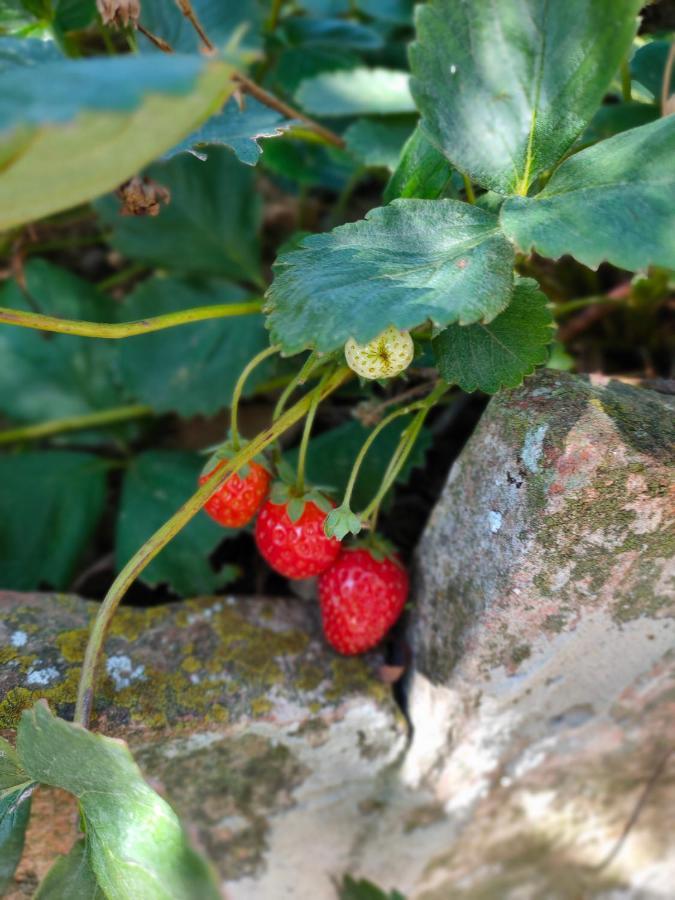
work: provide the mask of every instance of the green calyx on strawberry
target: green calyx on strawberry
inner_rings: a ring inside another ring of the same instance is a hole
[[[333,510],[333,503],[318,488],[314,487],[299,493],[294,485],[290,485],[282,481],[276,481],[271,488],[269,500],[272,504],[285,506],[289,519],[295,523],[302,517],[307,503],[312,503],[327,515]]]
[[[402,565],[396,549],[392,542],[377,532],[371,532],[366,536],[359,539],[350,541],[345,549],[359,549],[367,551],[375,561],[380,562],[386,560],[390,560],[398,565]]]
[[[334,537],[342,541],[348,534],[357,535],[362,530],[363,526],[362,520],[353,512],[349,506],[344,504],[334,509],[328,515],[324,527],[325,534],[329,537]]]
[[[230,436],[226,441],[208,448],[202,452],[211,454],[201,471],[201,478],[207,477],[224,462],[231,460],[243,450],[248,442],[242,441],[235,446]],[[273,475],[271,465],[263,453],[255,455],[253,459],[243,465],[237,470],[237,474],[242,478],[248,477],[250,470],[250,463],[254,462],[268,472],[269,476]]]

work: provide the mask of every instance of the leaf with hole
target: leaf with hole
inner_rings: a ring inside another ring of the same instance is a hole
[[[532,198],[509,198],[500,211],[504,231],[527,253],[533,247],[544,256],[557,258],[567,253],[593,269],[605,260],[623,269],[636,270],[652,265],[675,268],[675,116],[668,116],[646,125],[624,132],[577,153],[562,164],[541,193]]]
[[[262,153],[259,141],[262,138],[278,137],[293,126],[294,121],[288,119],[275,110],[263,105],[253,97],[246,97],[244,109],[240,109],[239,105],[232,97],[222,111],[208,119],[206,123],[166,154],[164,158],[169,158],[181,152],[189,151],[201,159],[207,159],[211,147],[215,145],[226,145],[234,151],[240,161],[251,166],[256,165]]]
[[[175,812],[145,781],[125,742],[91,732],[54,716],[44,701],[23,713],[17,734],[17,749],[23,766],[34,780],[69,792],[77,798],[86,830],[87,854],[101,892],[110,900],[128,900],[131,896],[148,900],[218,900],[220,894],[211,868],[189,845]]]
[[[534,280],[520,278],[516,282],[511,302],[507,308],[488,324],[476,324],[467,326],[451,325],[435,337],[432,343],[438,369],[443,379],[469,392],[479,390],[491,394],[505,387],[513,388],[519,385],[525,376],[532,373],[535,367],[546,362],[554,331],[553,317],[546,298]]]
[[[337,349],[351,336],[360,344],[370,341],[390,325],[407,331],[429,320],[438,325],[492,320],[508,303],[512,289],[513,247],[501,232],[496,215],[454,200],[405,200],[372,210],[364,220],[335,228],[332,232],[310,236],[298,248],[280,256],[275,266],[275,279],[268,293],[268,323],[274,343],[279,343],[288,354],[310,347],[323,351]]]
[[[430,138],[463,173],[482,186],[506,194],[525,193],[539,174],[554,165],[580,134],[596,110],[629,48],[635,33],[641,0],[564,0],[475,0],[459,3],[454,0],[434,0],[417,8],[417,40],[411,47],[412,91]]]

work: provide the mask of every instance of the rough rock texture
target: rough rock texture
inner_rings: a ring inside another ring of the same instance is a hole
[[[371,661],[339,658],[322,642],[314,605],[295,600],[211,598],[145,610],[122,608],[113,625],[98,695],[96,728],[128,740],[146,776],[166,794],[202,847],[216,863],[230,900],[267,897],[335,898],[332,879],[350,870],[353,847],[359,840],[353,824],[377,806],[382,779],[405,748],[407,731],[386,687],[375,680]],[[0,593],[0,729],[10,735],[22,710],[44,696],[61,716],[71,718],[88,623],[97,606],[72,597]],[[10,898],[28,897],[56,854],[66,851],[77,831],[75,808],[61,792],[42,789],[36,796],[27,849]]]
[[[648,898],[675,897],[675,517],[673,463],[675,428],[671,399],[644,389],[543,371],[520,388],[494,399],[453,470],[422,540],[418,555],[417,619],[414,630],[417,670],[411,686],[410,712],[415,732],[401,780],[430,790],[439,810],[438,821],[427,830],[427,857],[415,862],[400,886],[418,900],[454,898]]]
[[[418,551],[416,642],[417,670],[411,680],[409,704],[414,733],[411,744],[385,688],[374,680],[368,661],[337,659],[318,636],[315,603],[299,601],[206,599],[148,611],[123,609],[114,623],[100,693],[98,727],[128,739],[148,776],[158,782],[218,865],[229,900],[336,900],[332,878],[348,872],[417,900],[663,900],[675,897],[675,602],[672,566],[675,547],[672,488],[673,410],[667,398],[645,390],[544,372],[493,401],[453,470]],[[0,727],[12,728],[21,709],[43,695],[63,716],[71,714],[90,605],[68,597],[0,595]],[[75,828],[74,811],[52,792],[41,792],[14,900],[27,896],[53,855],[64,849]],[[55,809],[71,830],[45,831]]]

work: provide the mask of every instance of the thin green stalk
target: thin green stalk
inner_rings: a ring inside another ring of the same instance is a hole
[[[0,445],[35,440],[67,432],[86,430],[92,428],[98,428],[134,419],[154,415],[153,410],[148,406],[137,404],[123,406],[88,414],[52,420],[34,425],[0,431]]]
[[[125,282],[136,275],[149,270],[146,265],[139,263],[135,263],[126,268],[114,273],[106,278],[97,283],[96,287],[100,292],[105,292]]]
[[[621,81],[622,97],[625,102],[630,102],[632,99],[632,89],[630,68],[629,59],[627,58],[623,60],[621,67]]]
[[[463,181],[467,200],[467,202],[471,204],[475,204],[476,198],[475,192],[472,183],[470,179],[466,174],[462,174]]]
[[[64,319],[15,309],[0,307],[0,324],[30,328],[44,331],[95,338],[120,339],[161,330],[193,322],[225,317],[254,314],[260,312],[263,303],[259,299],[244,302],[197,307],[163,315],[125,323],[116,324]]]
[[[417,401],[399,409],[391,413],[382,420],[371,432],[361,447],[354,462],[345,491],[342,503],[342,506],[348,507],[350,503],[352,495],[361,466],[366,455],[373,443],[384,428],[397,418],[410,413],[418,408],[423,401]]]
[[[231,404],[231,413],[230,426],[232,445],[234,450],[239,450],[240,446],[240,436],[238,428],[238,410],[242,392],[246,381],[250,374],[259,364],[272,355],[278,352],[279,346],[269,346],[254,356],[244,368],[238,378],[234,389]]]
[[[169,520],[162,525],[128,562],[113,582],[100,607],[90,633],[80,678],[75,714],[75,721],[87,727],[90,719],[93,703],[95,678],[100,654],[111,622],[120,603],[130,586],[145,568],[186,524],[192,519],[216,490],[231,476],[306,414],[313,399],[312,395],[305,395],[273,424],[258,435],[231,459],[215,469],[209,477]],[[326,397],[353,375],[347,367],[341,367],[322,386],[322,398]]]
[[[298,455],[296,483],[297,494],[302,495],[305,488],[305,479],[306,459],[309,440],[313,424],[319,404],[321,400],[323,387],[326,382],[330,372],[326,372],[321,379],[316,387],[311,393],[311,397],[310,406],[306,417]]]
[[[419,402],[419,410],[411,423],[404,431],[383,478],[382,482],[375,496],[364,510],[358,515],[360,519],[365,520],[371,518],[375,521],[382,500],[394,483],[413,448],[428,413],[438,400],[450,389],[450,385],[440,381],[432,392],[423,400]]]
[[[270,13],[265,24],[265,29],[266,33],[270,34],[275,31],[279,21],[281,10],[286,0],[272,0]]]

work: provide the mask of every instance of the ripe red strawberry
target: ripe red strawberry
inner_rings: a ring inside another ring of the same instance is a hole
[[[264,467],[255,461],[251,461],[240,474],[232,474],[207,502],[204,508],[211,518],[225,527],[242,527],[251,521],[268,492],[270,480],[270,475]],[[213,468],[199,478],[199,483],[203,484],[212,473]],[[227,460],[219,463],[218,468],[222,467]]]
[[[397,555],[384,556],[367,547],[343,548],[335,563],[322,574],[319,580],[319,596],[325,636],[331,645],[339,652],[346,655],[362,653],[372,648],[381,640],[403,611],[408,594],[409,582],[408,576]]]
[[[257,519],[255,529],[255,539],[260,553],[273,569],[289,578],[300,579],[317,575],[326,569],[335,559],[340,549],[340,543],[337,539],[327,537],[324,532],[324,524],[328,510],[335,505],[322,496],[320,502],[324,509],[311,500],[294,499],[289,502],[276,503],[271,499],[264,502]],[[302,513],[296,515],[295,505]]]

